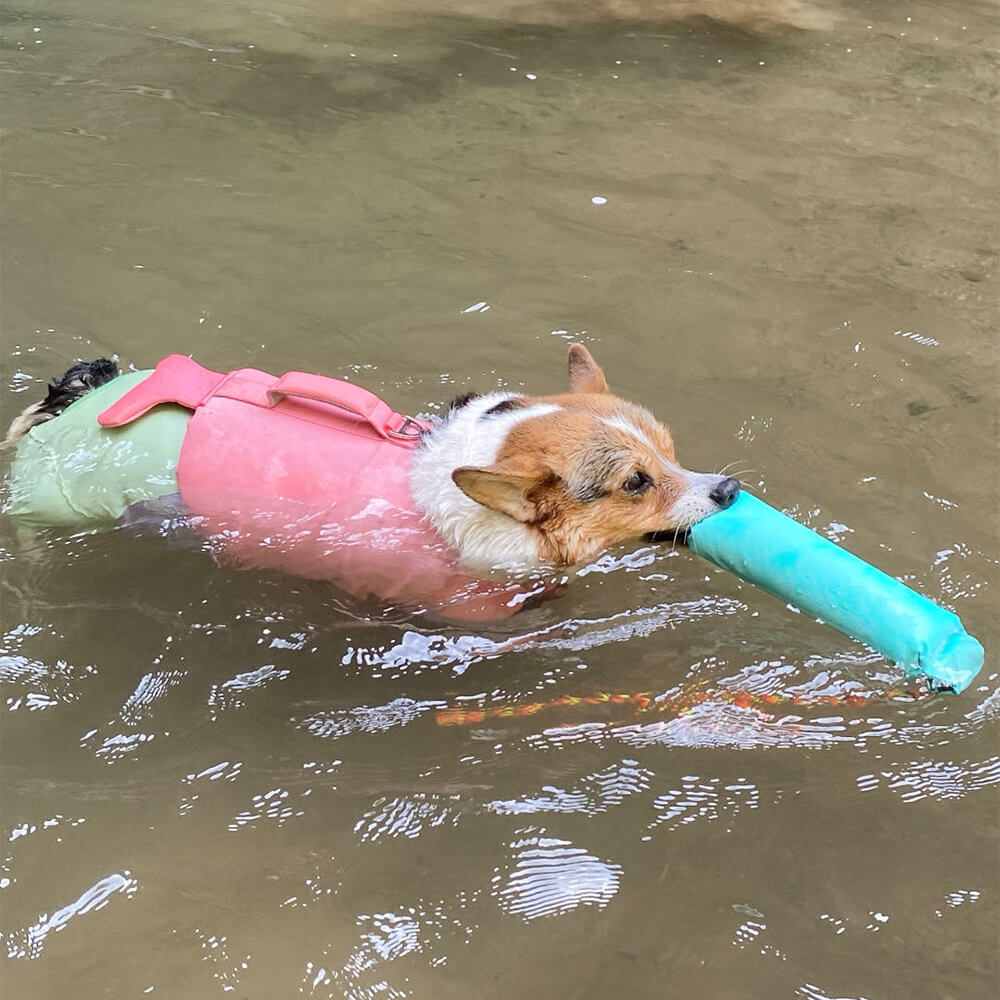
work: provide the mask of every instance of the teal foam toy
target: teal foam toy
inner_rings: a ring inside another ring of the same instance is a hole
[[[900,666],[907,674],[925,675],[933,688],[959,693],[971,683],[984,663],[983,645],[965,631],[959,617],[743,490],[731,506],[700,521],[690,531],[687,544],[694,552],[801,610],[864,643]]]

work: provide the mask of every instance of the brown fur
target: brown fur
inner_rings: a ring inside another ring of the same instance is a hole
[[[671,510],[687,486],[684,471],[676,465],[672,435],[648,411],[611,394],[602,371],[583,345],[573,345],[569,357],[570,394],[525,398],[524,404],[552,403],[560,410],[514,425],[491,468],[459,468],[452,477],[461,490],[477,502],[504,513],[537,530],[541,561],[563,565],[578,563],[611,546],[666,529],[671,523]],[[627,490],[626,485],[637,472],[651,480],[638,494]],[[637,435],[605,422],[611,418],[635,426]]]

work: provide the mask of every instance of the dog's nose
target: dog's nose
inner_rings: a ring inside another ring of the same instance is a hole
[[[730,477],[724,479],[710,491],[709,498],[714,502],[722,509],[728,508],[736,499],[740,490],[740,481],[734,478]]]

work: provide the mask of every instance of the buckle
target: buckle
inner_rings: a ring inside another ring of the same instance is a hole
[[[402,416],[402,422],[396,427],[386,425],[386,433],[391,437],[402,440],[415,441],[419,439],[423,434],[425,429],[422,424],[413,418],[408,416]]]

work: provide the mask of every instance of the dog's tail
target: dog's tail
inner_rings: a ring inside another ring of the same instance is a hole
[[[13,420],[3,441],[0,445],[0,449],[11,447],[35,426],[60,415],[67,406],[87,393],[120,375],[116,362],[103,358],[88,362],[80,362],[66,371],[61,378],[50,383],[45,400],[29,406]]]

